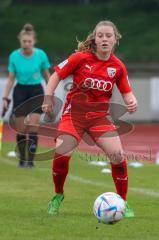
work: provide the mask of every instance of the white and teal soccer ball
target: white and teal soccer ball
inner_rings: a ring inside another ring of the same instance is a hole
[[[107,224],[112,224],[120,221],[123,217],[125,210],[125,202],[118,194],[111,192],[107,192],[98,196],[94,203],[93,210],[95,215],[99,221],[100,222]]]

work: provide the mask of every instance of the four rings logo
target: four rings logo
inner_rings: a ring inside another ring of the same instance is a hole
[[[111,90],[113,86],[111,82],[109,81],[100,80],[91,78],[86,78],[83,84],[83,87],[86,88],[96,89],[100,91],[104,91],[106,92]]]

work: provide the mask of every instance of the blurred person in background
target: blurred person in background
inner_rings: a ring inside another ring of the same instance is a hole
[[[35,109],[33,102],[31,103],[27,102],[31,99],[44,94],[43,88],[41,84],[44,79],[47,83],[50,76],[49,70],[50,64],[47,56],[45,52],[41,49],[34,47],[37,40],[33,25],[26,23],[23,27],[18,36],[20,44],[20,48],[12,52],[9,57],[9,64],[8,69],[9,73],[8,78],[4,92],[3,97],[3,110],[5,113],[8,109],[10,100],[9,97],[12,88],[14,87],[13,92],[13,107],[12,116],[14,116],[14,121],[16,132],[16,141],[18,150],[19,162],[19,167],[26,167],[24,166],[33,167],[34,165],[34,159],[37,148],[38,142],[38,128],[40,116],[42,112],[42,108]],[[22,106],[19,112],[17,110],[19,106]]]
[[[55,67],[55,71],[51,76],[47,85],[44,100],[42,107],[43,111],[49,115],[52,113],[54,106],[52,99],[52,95],[61,80],[71,75],[73,76],[73,83],[72,87],[68,93],[64,109],[58,128],[58,135],[56,141],[56,145],[52,168],[52,174],[55,187],[55,195],[49,203],[48,209],[48,213],[54,215],[58,214],[60,205],[64,198],[64,185],[69,169],[69,162],[72,153],[78,144],[85,132],[87,132],[92,138],[98,147],[100,147],[109,158],[111,163],[112,175],[116,188],[117,193],[126,201],[126,206],[125,217],[134,217],[134,212],[129,206],[126,200],[128,187],[128,178],[127,163],[125,158],[123,148],[115,126],[112,121],[108,118],[108,104],[112,95],[113,87],[116,84],[123,98],[126,109],[129,113],[134,113],[137,109],[137,101],[128,80],[127,71],[125,66],[113,53],[116,45],[118,45],[121,36],[116,26],[110,21],[101,21],[96,26],[93,32],[89,34],[85,41],[78,43],[78,50],[70,56],[66,60]],[[105,106],[105,112],[101,111],[100,105]],[[116,132],[116,134],[111,136],[111,132]]]

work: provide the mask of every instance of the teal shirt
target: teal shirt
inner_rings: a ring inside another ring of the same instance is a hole
[[[50,68],[50,64],[48,60],[48,58],[46,54],[43,50],[36,48],[33,49],[33,53],[31,56],[27,56],[29,57],[23,55],[21,49],[18,49],[12,52],[9,57],[9,61],[8,70],[10,73],[14,73],[17,81],[20,84],[27,85],[31,85],[40,84],[43,80],[43,73],[42,75],[43,70],[46,70]]]

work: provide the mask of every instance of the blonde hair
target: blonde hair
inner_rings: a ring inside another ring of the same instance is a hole
[[[36,33],[32,24],[28,23],[26,23],[23,27],[22,29],[18,35],[18,39],[20,40],[23,35],[28,35],[33,36],[33,37],[35,40],[36,42]]]
[[[115,35],[116,41],[116,45],[119,45],[119,41],[121,38],[122,37],[115,24],[112,22],[108,20],[103,20],[105,21],[100,21],[96,26],[92,33],[91,33],[87,36],[86,40],[82,41],[78,41],[77,39],[78,44],[77,49],[77,51],[87,51],[96,52],[96,48],[95,39],[97,28],[100,26],[111,26],[113,29]],[[114,45],[113,52],[115,47]]]

